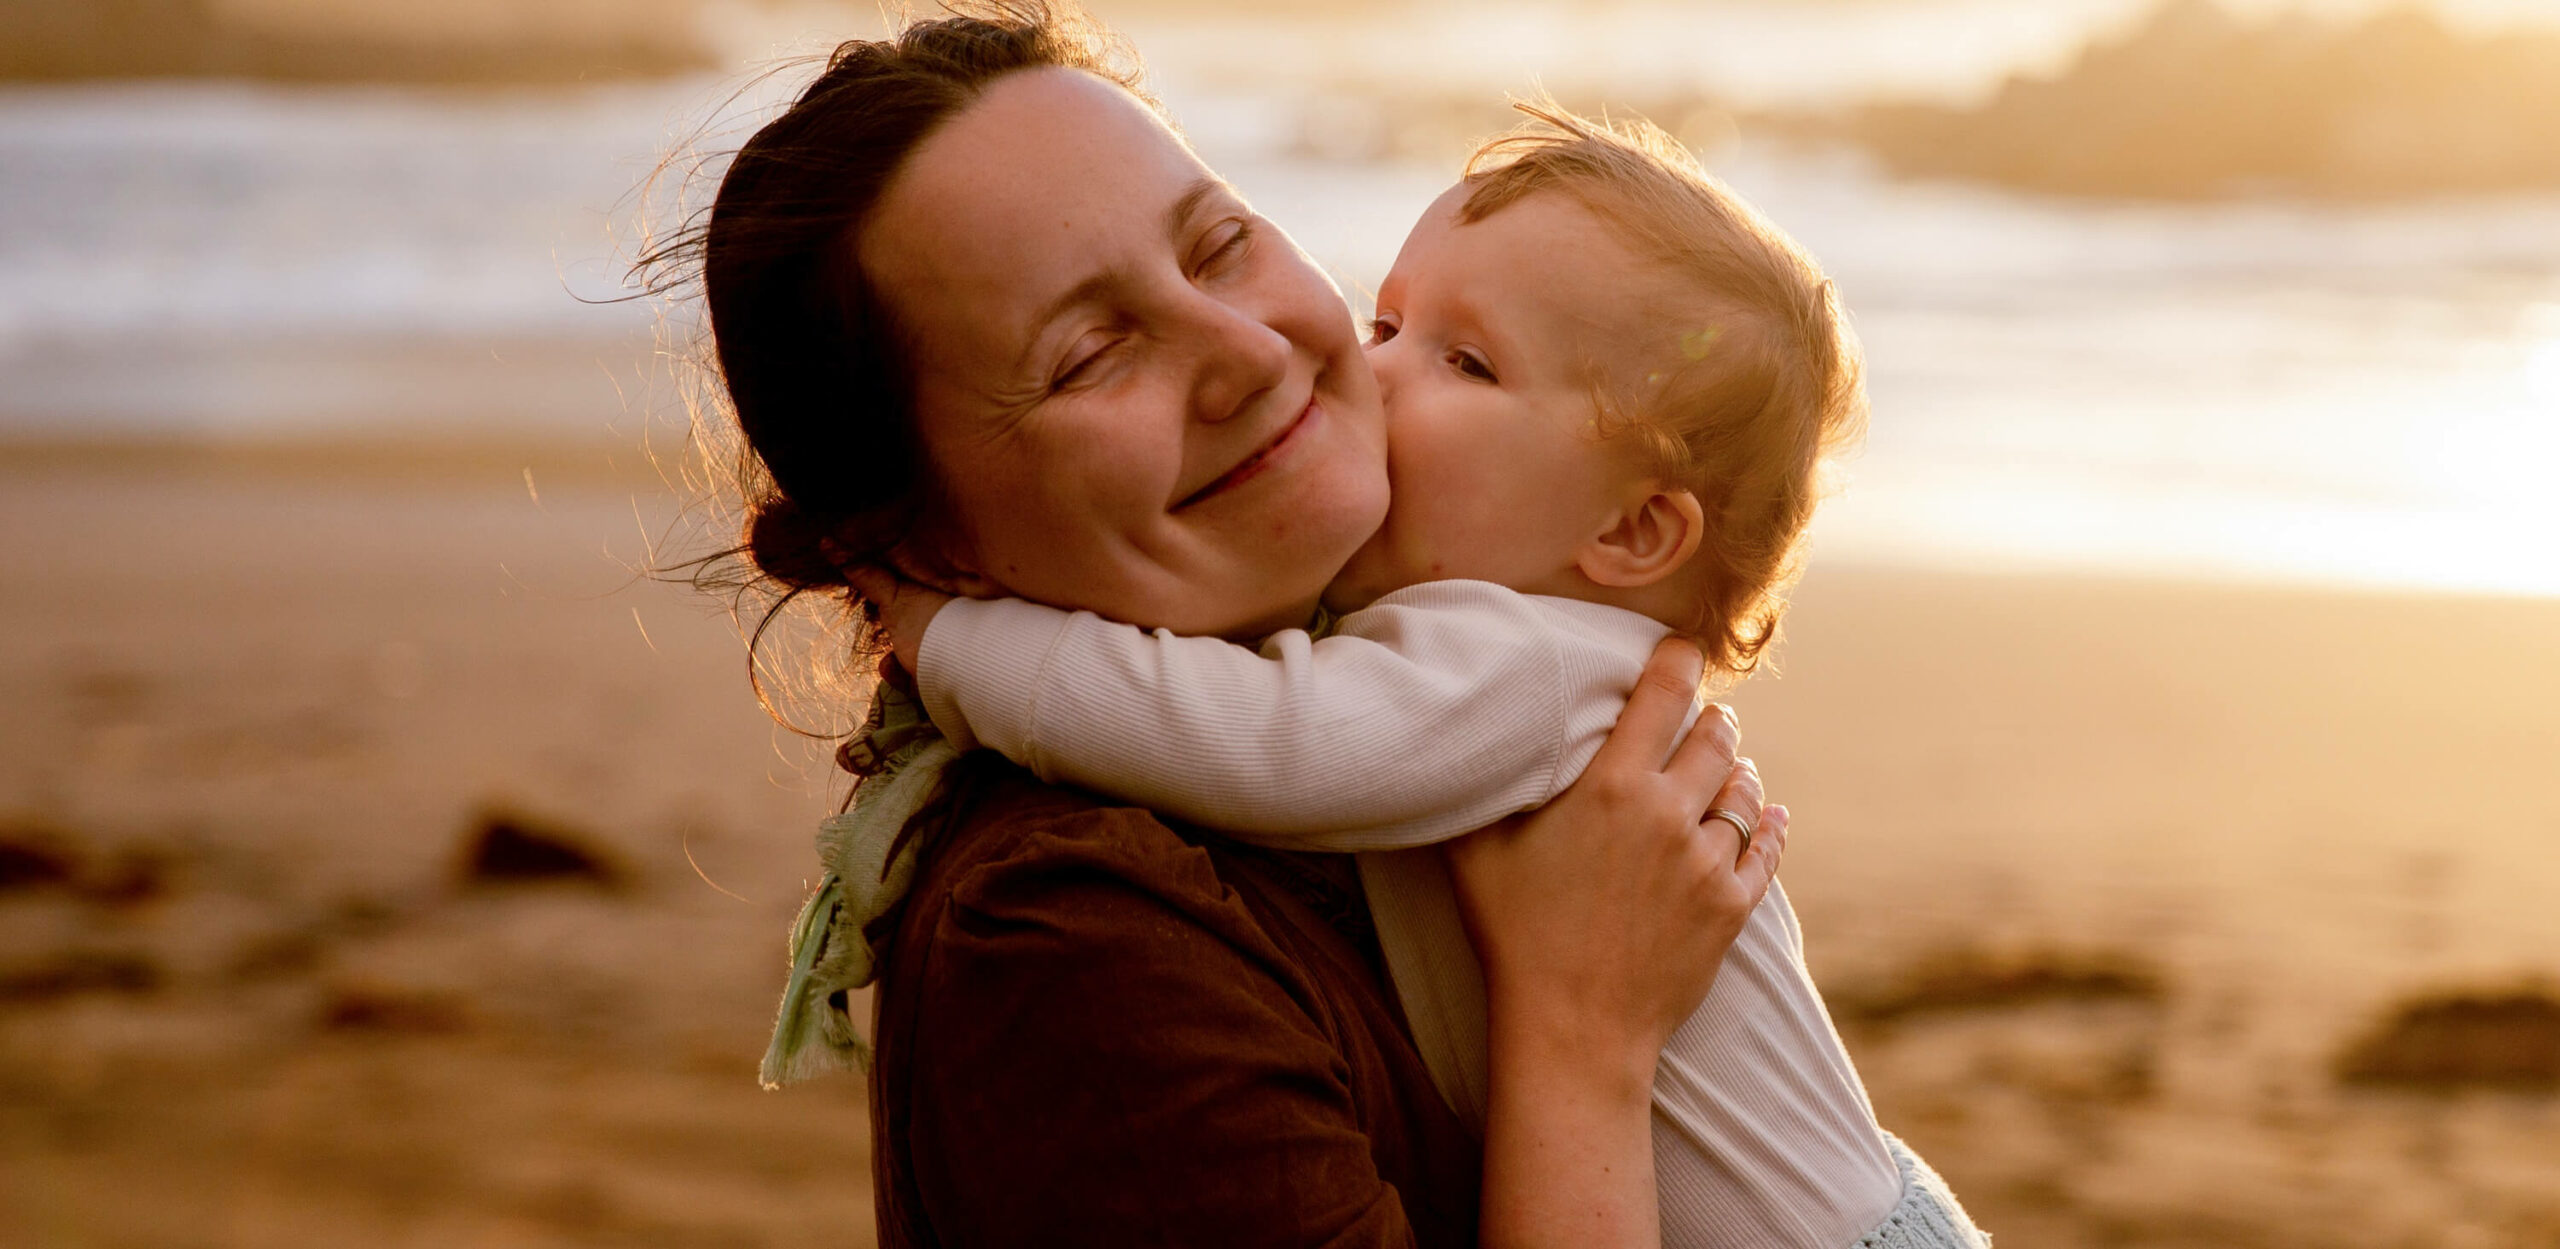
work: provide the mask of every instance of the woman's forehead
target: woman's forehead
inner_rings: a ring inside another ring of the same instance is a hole
[[[999,80],[925,141],[893,180],[859,242],[862,265],[906,321],[940,321],[951,313],[975,331],[971,338],[1019,336],[1038,309],[1090,277],[1165,245],[1162,224],[1167,211],[1209,174],[1203,165],[1148,106],[1117,85],[1076,70],[1048,69],[1021,72]]]
[[[1167,205],[1208,171],[1149,107],[1122,88],[1077,70],[1044,69],[1007,76],[942,126],[914,152],[886,190],[872,232],[884,236],[881,251],[970,257],[981,252],[1015,253],[1003,259],[1012,264],[1044,256],[1067,261],[1075,249],[1142,231],[1151,236]]]

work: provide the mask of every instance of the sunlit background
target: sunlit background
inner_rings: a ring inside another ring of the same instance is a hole
[[[1789,870],[1813,960],[1888,1124],[1930,1153],[2004,1244],[2540,1246],[2560,1238],[2560,486],[2560,4],[2549,0],[1750,0],[1311,4],[1104,3],[1195,146],[1364,303],[1413,218],[1523,91],[1653,117],[1818,254],[1844,289],[1869,352],[1875,429],[1824,515],[1782,677],[1740,691],[1752,750],[1805,818]],[[869,1243],[867,1140],[854,1084],[757,1095],[749,1078],[828,777],[754,706],[720,605],[639,571],[709,546],[684,450],[684,308],[617,299],[644,238],[702,197],[698,178],[807,74],[754,70],[883,27],[872,7],[714,0],[0,0],[0,934],[0,1245]]]

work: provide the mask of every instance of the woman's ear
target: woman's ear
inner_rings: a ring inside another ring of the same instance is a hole
[[[1612,525],[1584,544],[1577,558],[1577,568],[1593,582],[1613,588],[1637,588],[1657,583],[1682,568],[1703,542],[1705,525],[1702,507],[1693,493],[1684,489],[1665,489],[1658,484],[1615,518]]]
[[[977,570],[973,553],[956,548],[962,544],[931,538],[911,538],[891,549],[890,560],[899,576],[908,581],[952,596],[983,599],[1009,596],[1010,590]]]

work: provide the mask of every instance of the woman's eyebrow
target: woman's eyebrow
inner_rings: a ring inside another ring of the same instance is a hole
[[[1233,193],[1228,184],[1214,174],[1205,174],[1186,187],[1167,209],[1163,222],[1163,231],[1169,239],[1178,237],[1203,202],[1219,192]]]

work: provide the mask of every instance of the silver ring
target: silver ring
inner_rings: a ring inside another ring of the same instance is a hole
[[[1720,819],[1732,825],[1740,833],[1741,843],[1740,852],[1747,853],[1751,845],[1755,829],[1755,823],[1738,812],[1723,808],[1711,808],[1706,812],[1705,819]]]

